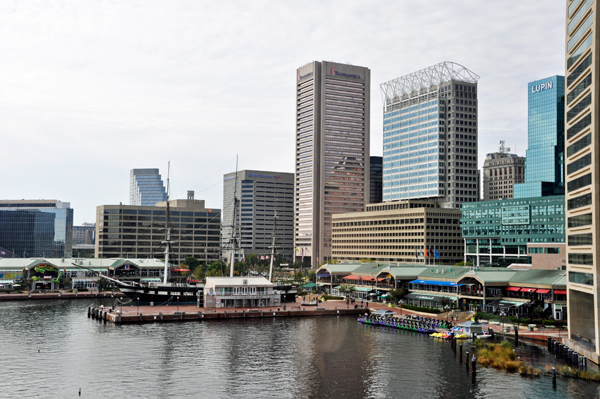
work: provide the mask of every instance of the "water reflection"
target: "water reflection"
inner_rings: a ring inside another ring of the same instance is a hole
[[[522,398],[553,397],[594,398],[600,396],[599,384],[559,378],[554,392],[550,377],[532,379],[490,369],[478,368],[476,377],[469,371],[449,343],[406,331],[360,325],[353,317],[237,320],[121,326],[100,323],[85,317],[86,301],[54,301],[2,303],[0,309],[0,329],[3,339],[2,369],[7,377],[0,380],[0,391],[5,397],[56,398],[75,396],[81,386],[84,397],[178,398],[197,397],[225,398],[250,397],[305,398],[394,398],[402,397],[453,398]],[[521,344],[521,355],[539,366],[553,360],[541,348],[523,349]]]

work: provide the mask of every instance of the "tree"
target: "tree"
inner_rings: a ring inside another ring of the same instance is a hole
[[[357,289],[356,288],[354,285],[348,284],[341,284],[338,289],[340,292],[344,293],[345,296],[351,296],[352,292],[353,292]]]
[[[183,263],[185,265],[187,265],[192,272],[196,270],[196,269],[200,264],[199,260],[194,257],[192,257],[190,256],[185,259]]]
[[[444,308],[448,305],[450,305],[450,299],[446,297],[442,297],[441,299],[440,297],[440,305]]]
[[[473,263],[468,261],[466,262],[463,261],[463,262],[456,263],[455,266],[473,266]]]
[[[390,294],[393,298],[396,303],[398,301],[408,294],[408,290],[407,290],[404,288],[396,288],[398,289],[393,289],[389,292]]]

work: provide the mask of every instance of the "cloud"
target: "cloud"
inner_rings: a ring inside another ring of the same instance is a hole
[[[527,128],[527,82],[564,72],[564,3],[546,1],[542,18],[538,1],[434,1],[426,2],[324,1],[286,2],[264,1],[74,1],[0,2],[0,36],[11,39],[1,41],[0,114],[4,153],[0,164],[5,198],[56,198],[73,203],[76,223],[95,220],[95,206],[128,201],[129,169],[140,167],[159,167],[164,177],[168,160],[172,162],[178,197],[193,186],[210,207],[222,207],[222,174],[235,169],[235,154],[239,154],[240,168],[294,171],[295,70],[312,60],[332,60],[370,67],[372,74],[371,153],[382,154],[382,108],[379,84],[442,61],[456,61],[481,76],[479,84],[479,164],[483,163],[485,153],[495,151],[500,137],[524,154]]]

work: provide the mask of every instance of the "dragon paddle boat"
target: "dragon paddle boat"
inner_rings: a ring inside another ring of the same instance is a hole
[[[411,316],[399,317],[365,313],[365,314],[358,317],[358,322],[371,325],[383,326],[416,332],[426,334],[430,334],[435,333],[439,329],[445,329],[450,328],[450,325],[444,321],[442,321],[425,317]]]

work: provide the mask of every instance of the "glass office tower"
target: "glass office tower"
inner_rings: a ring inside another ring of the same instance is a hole
[[[73,211],[68,202],[39,200],[2,200],[0,204],[0,257],[16,257],[20,258],[39,257],[72,257]]]
[[[526,153],[525,168],[525,183],[514,185],[514,198],[530,198],[554,195],[564,195],[564,87],[565,81],[564,76],[554,76],[528,83],[528,149]]]
[[[463,202],[478,201],[477,144],[477,82],[480,77],[457,63],[444,62],[382,84],[381,89],[384,102],[383,136],[383,201],[432,198],[444,208],[459,208]]]
[[[167,200],[167,194],[163,182],[159,173],[159,169],[132,169],[130,172],[130,205],[143,206],[153,206],[159,202],[163,202]]]

